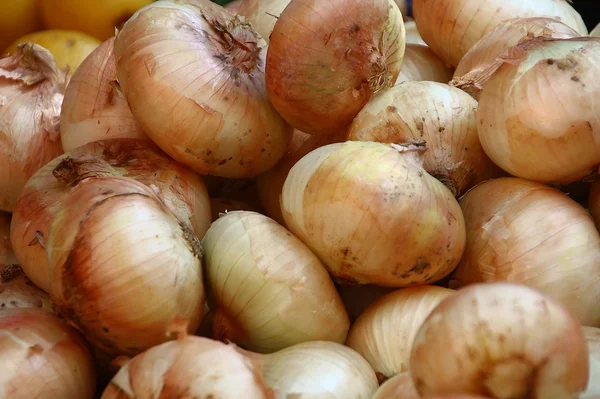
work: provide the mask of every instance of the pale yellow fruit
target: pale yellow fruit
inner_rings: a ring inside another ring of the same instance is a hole
[[[5,48],[18,38],[28,33],[42,29],[38,0],[0,0],[0,50]]]

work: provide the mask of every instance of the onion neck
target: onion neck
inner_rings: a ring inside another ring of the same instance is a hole
[[[87,178],[115,176],[117,175],[116,171],[105,161],[90,154],[88,154],[76,157],[65,157],[55,168],[52,172],[53,176],[60,182],[68,186],[75,186]]]

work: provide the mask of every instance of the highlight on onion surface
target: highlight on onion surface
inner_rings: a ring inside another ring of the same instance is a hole
[[[7,264],[3,265],[0,259],[0,311],[4,309],[21,308],[39,308],[49,312],[53,312],[53,306],[48,294],[34,285],[28,277],[23,272],[19,266],[12,264]]]
[[[395,85],[407,81],[431,81],[445,83],[449,82],[452,78],[453,70],[447,67],[443,62],[429,47],[419,44],[407,43],[403,62],[397,79]]]

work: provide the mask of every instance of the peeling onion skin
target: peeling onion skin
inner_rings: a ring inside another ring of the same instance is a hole
[[[464,221],[458,204],[451,193],[443,184],[425,172],[414,150],[401,151],[391,145],[378,143],[349,141],[320,147],[302,158],[291,170],[284,184],[282,195],[282,212],[288,228],[312,249],[335,277],[356,283],[396,287],[435,282],[448,275],[460,260],[465,242]]]
[[[28,399],[33,398],[46,399],[71,398],[92,399],[94,394],[96,378],[92,357],[86,342],[80,334],[47,311],[39,309],[5,309],[0,312],[0,367],[0,397],[14,399]]]
[[[600,122],[597,117],[600,113],[600,105],[590,99],[600,96],[600,86],[595,84],[600,78],[600,38],[585,38],[571,39],[533,39],[511,49],[510,59],[504,59],[502,64],[485,85],[485,90],[481,93],[477,115],[480,141],[488,156],[499,166],[512,175],[530,180],[547,183],[570,183],[581,179],[594,171],[600,163]]]
[[[587,348],[583,330],[576,318],[560,303],[527,286],[504,283],[487,283],[469,286],[443,301],[430,315],[421,328],[415,340],[410,361],[410,372],[418,392],[422,396],[431,395],[468,394],[489,396],[493,398],[577,398],[585,389],[589,376],[589,368]]]
[[[16,308],[38,308],[49,312],[53,312],[53,306],[48,294],[34,285],[31,281],[23,272],[21,268],[13,264],[5,265],[0,264],[0,310]]]
[[[365,105],[350,127],[349,140],[372,141],[387,143],[404,143],[424,140],[427,149],[423,156],[424,168],[427,172],[441,181],[458,197],[481,181],[504,174],[486,155],[479,141],[476,118],[477,102],[462,90],[438,82],[406,82],[385,91]]]
[[[392,377],[401,373],[408,372],[411,351],[414,340],[422,324],[436,306],[446,298],[454,294],[455,290],[434,286],[419,286],[394,291],[371,304],[361,315],[351,327],[346,344],[364,357],[375,371],[380,379]]]
[[[276,22],[285,8],[290,2],[292,0],[241,0],[236,12],[246,17],[250,21],[257,32],[264,40],[268,42]]]
[[[430,81],[444,83],[449,82],[452,78],[453,70],[447,67],[439,57],[427,46],[419,44],[407,43],[406,46],[404,58],[398,78],[396,80],[395,85],[408,81]]]
[[[405,32],[401,13],[393,0],[292,0],[278,19],[272,32],[267,55],[266,72],[267,92],[275,108],[293,127],[308,134],[323,135],[343,133],[366,102],[373,96],[394,84],[399,72],[405,49]]]
[[[569,26],[583,36],[587,35],[588,31],[582,18],[567,0],[538,0],[534,2],[518,0],[492,0],[483,3],[479,0],[413,0],[413,15],[422,37],[432,50],[442,58],[447,64],[456,67],[465,54],[484,36],[505,20],[517,17],[548,17],[557,19]]]
[[[233,14],[208,0],[157,1],[137,11],[115,38],[115,52],[118,79],[134,115],[150,138],[170,156],[199,173],[231,178],[253,177],[271,168],[283,156],[292,130],[276,112],[266,94],[264,73],[265,43],[244,18]]]
[[[148,139],[146,135],[131,113],[129,106],[118,84],[116,73],[116,67],[113,50],[114,46],[114,38],[110,38],[93,51],[81,64],[74,73],[66,90],[61,112],[61,140],[64,151],[67,152],[93,141],[106,139],[121,138]]]
[[[57,313],[79,328],[92,344],[112,356],[137,354],[168,339],[165,333],[177,315],[189,320],[189,331],[194,332],[199,326],[203,313],[205,296],[202,275],[202,246],[192,231],[175,217],[150,188],[132,179],[120,177],[90,177],[78,183],[63,201],[50,227],[46,247],[50,271],[51,295]]]
[[[544,185],[515,178],[501,178],[481,183],[460,199],[467,230],[467,242],[463,257],[451,277],[450,287],[458,287],[480,282],[503,281],[526,284],[564,303],[578,318],[583,325],[600,326],[600,310],[597,305],[600,288],[600,236],[585,209],[561,192]]]
[[[254,212],[235,211],[227,214],[212,224],[203,240],[207,281],[215,304],[215,314],[213,322],[213,337],[228,340],[255,352],[269,353],[306,341],[322,340],[344,343],[349,327],[349,320],[341,300],[329,275],[317,257],[299,240],[272,219]]]
[[[580,397],[580,399],[598,399],[600,396],[600,329],[593,327],[587,327],[583,327],[585,337],[587,342],[589,356],[590,370],[590,376],[588,385],[585,391]]]
[[[415,388],[411,377],[409,373],[405,372],[406,373],[398,374],[389,379],[382,384],[375,393],[372,399],[421,399],[421,398]]]
[[[62,153],[59,128],[60,109],[67,80],[66,74],[58,69],[51,53],[39,45],[27,43],[17,47],[13,56],[0,58],[0,166],[0,211],[12,212],[18,197],[28,179],[46,163]]]
[[[593,219],[597,229],[600,231],[600,177],[594,180],[591,185],[588,197],[588,209]]]
[[[152,189],[178,218],[185,223],[201,238],[207,230],[211,221],[210,201],[206,187],[201,178],[195,173],[168,157],[151,142],[132,139],[114,139],[89,143],[51,161],[37,172],[27,183],[16,205],[11,225],[11,241],[18,263],[33,282],[39,287],[49,292],[50,286],[48,264],[46,257],[45,244],[50,224],[62,202],[72,188],[54,178],[53,171],[57,165],[68,156],[75,160],[81,157],[96,157],[113,167],[103,173],[132,178],[145,184]]]

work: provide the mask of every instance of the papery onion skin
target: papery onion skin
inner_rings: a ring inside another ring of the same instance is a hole
[[[0,264],[0,310],[15,308],[39,308],[49,312],[53,312],[53,306],[48,294],[37,287],[30,280],[23,272],[21,268],[13,264],[5,265]]]
[[[0,368],[0,397],[14,399],[25,399],[36,398],[45,399],[70,398],[93,399],[96,377],[91,354],[85,341],[79,333],[45,310],[37,309],[5,309],[0,312]]]
[[[149,137],[171,156],[199,173],[231,178],[253,177],[269,169],[283,156],[292,130],[277,113],[267,98],[264,76],[264,42],[244,18],[233,14],[208,0],[157,1],[139,10],[125,25],[115,39],[115,55],[117,63],[117,76],[133,113]]]
[[[276,22],[269,45],[266,67],[267,92],[275,108],[293,127],[305,133],[323,135],[343,133],[365,103],[373,96],[394,84],[399,72],[405,49],[405,32],[400,11],[393,0],[335,0],[324,2],[313,0],[292,0]]]
[[[580,397],[582,399],[598,399],[600,396],[600,329],[595,327],[588,327],[584,326],[583,328],[588,348],[590,369],[590,376],[588,385],[585,391]]]
[[[116,138],[127,138],[148,139],[141,127],[132,114],[126,99],[121,91],[117,80],[115,59],[113,51],[114,45],[114,38],[110,38],[97,48],[85,59],[74,73],[66,90],[61,112],[61,140],[64,151],[67,152],[93,141]]]
[[[165,333],[173,320],[178,316],[188,319],[190,332],[196,331],[200,323],[204,306],[204,289],[202,275],[202,246],[192,230],[179,220],[162,202],[150,188],[132,179],[120,177],[92,177],[79,182],[63,201],[50,227],[46,247],[50,272],[51,296],[58,314],[80,329],[92,344],[112,356],[137,354],[168,339]]]
[[[453,70],[447,67],[439,57],[428,47],[424,45],[411,43],[407,43],[404,58],[398,78],[396,80],[395,85],[408,81],[429,81],[445,83],[449,82],[452,78]]]
[[[454,294],[455,290],[434,286],[421,286],[397,290],[377,300],[365,310],[352,326],[348,335],[346,344],[364,357],[375,371],[380,378],[389,378],[401,373],[408,372],[411,351],[414,340],[422,324],[436,306],[446,298]]]
[[[60,109],[67,77],[65,73],[57,69],[55,61],[50,52],[38,45],[29,43],[18,46],[14,55],[0,59],[0,166],[0,211],[12,212],[18,197],[28,179],[44,164],[62,153],[59,130]]]
[[[358,283],[397,287],[434,282],[444,277],[452,271],[461,257],[465,240],[464,220],[458,205],[452,194],[445,186],[422,169],[416,151],[379,143],[350,141],[321,147],[302,158],[291,170],[284,184],[282,195],[282,210],[287,227],[312,249],[335,277]]]
[[[199,238],[203,237],[211,222],[210,201],[205,184],[199,176],[167,156],[148,140],[143,141],[132,139],[114,139],[90,143],[53,160],[37,172],[27,183],[16,205],[11,225],[11,241],[18,262],[30,279],[39,287],[49,292],[50,286],[48,264],[46,257],[45,244],[50,224],[58,208],[71,188],[55,178],[53,172],[57,165],[67,157],[78,159],[84,156],[95,156],[112,166],[111,173],[135,179],[152,188],[161,199],[179,219],[190,227]]]
[[[410,372],[418,392],[422,396],[432,395],[469,394],[489,396],[493,398],[574,398],[585,389],[589,375],[588,353],[582,327],[573,315],[560,303],[527,286],[505,283],[488,283],[469,286],[443,301],[430,315],[421,328],[415,340],[410,361]]]
[[[593,219],[597,229],[600,231],[600,178],[596,178],[591,184],[587,202],[589,212]]]
[[[478,0],[413,0],[413,15],[424,41],[449,65],[456,67],[462,58],[475,44],[479,40],[502,22],[508,19],[518,17],[548,17],[557,19],[570,26],[581,35],[587,35],[587,29],[583,20],[567,0],[539,0],[532,2],[517,0],[493,0],[483,3]]]
[[[405,372],[394,376],[383,383],[378,389],[372,398],[373,399],[419,399],[421,398],[415,388],[411,377],[409,373]]]
[[[268,217],[253,212],[235,211],[227,214],[212,224],[203,240],[206,275],[215,304],[215,318],[213,322],[213,334],[215,338],[226,339],[250,350],[262,353],[273,352],[301,342],[320,340],[344,342],[349,328],[349,320],[341,300],[329,275],[317,257],[299,240],[284,228]]]
[[[512,175],[543,183],[568,183],[578,180],[593,172],[600,162],[600,123],[597,116],[600,112],[600,105],[589,100],[600,95],[600,87],[596,83],[600,77],[600,39],[587,37],[572,39],[533,39],[511,49],[511,60],[507,59],[485,84],[485,90],[481,93],[477,115],[480,141],[488,156],[499,166]]]
[[[387,90],[367,103],[355,119],[350,128],[349,140],[372,141],[387,143],[404,143],[424,140],[427,149],[423,156],[424,170],[441,181],[458,197],[478,183],[489,178],[500,176],[502,172],[486,155],[479,141],[476,121],[477,101],[461,90],[438,82],[406,82]]]
[[[235,11],[241,15],[245,16],[250,21],[257,32],[264,40],[268,42],[276,22],[285,8],[290,2],[292,0],[241,0],[239,5]]]

